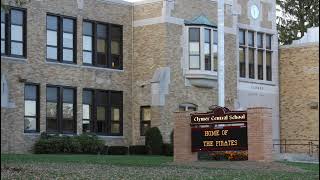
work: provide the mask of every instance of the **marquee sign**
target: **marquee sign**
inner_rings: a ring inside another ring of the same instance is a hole
[[[215,107],[212,112],[204,113],[197,113],[191,114],[191,126],[192,148],[192,152],[211,151],[244,150],[248,150],[247,127],[247,113],[244,111],[230,111],[229,109],[220,107]],[[207,126],[204,128],[200,126],[206,125]]]

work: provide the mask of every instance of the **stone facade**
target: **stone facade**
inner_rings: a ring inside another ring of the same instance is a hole
[[[18,59],[1,56],[1,72],[6,75],[10,89],[9,100],[15,104],[15,108],[1,108],[1,128],[2,152],[25,152],[31,148],[32,142],[39,134],[29,134],[23,133],[23,91],[24,83],[18,83],[21,77],[29,82],[40,83],[41,108],[40,113],[40,130],[45,132],[46,122],[46,84],[77,86],[77,134],[82,133],[82,88],[90,88],[123,91],[124,95],[123,126],[124,124],[123,137],[103,137],[108,145],[121,145],[144,144],[144,137],[140,135],[140,106],[151,106],[152,112],[151,126],[159,126],[165,142],[169,142],[174,123],[174,112],[179,110],[179,104],[188,103],[196,105],[198,111],[207,112],[209,107],[218,103],[217,74],[211,73],[210,76],[216,84],[210,88],[191,85],[186,77],[188,54],[188,36],[186,29],[185,20],[189,21],[201,14],[214,24],[217,24],[217,1],[205,0],[178,0],[172,1],[148,0],[133,4],[121,1],[110,0],[100,1],[56,1],[43,0],[39,1],[31,1],[24,6],[27,10],[27,59]],[[271,15],[275,6],[273,2],[246,0],[225,1],[225,86],[226,106],[230,109],[237,109],[260,105],[259,96],[254,96],[249,101],[247,93],[264,94],[256,89],[243,90],[238,84],[245,83],[248,87],[252,84],[263,86],[264,82],[254,81],[240,82],[238,75],[238,27],[275,34],[274,19]],[[82,19],[87,19],[123,25],[123,70],[114,70],[82,66]],[[45,16],[47,12],[72,16],[77,18],[77,65],[71,65],[45,62],[46,53],[46,29]],[[258,20],[253,20],[249,18],[248,7],[253,3],[262,4],[261,11],[269,16]],[[273,78],[272,87],[277,87],[277,56],[274,55]],[[277,93],[272,92],[270,96],[277,103]],[[273,50],[277,48],[276,38],[274,38]],[[277,113],[273,113],[275,123],[277,121]],[[259,102],[248,105],[247,101]],[[272,107],[278,107],[272,104],[268,105]],[[240,95],[246,97],[241,99]]]
[[[300,43],[295,45],[283,46],[280,49],[280,107],[281,129],[281,135],[282,143],[293,144],[305,144],[307,145],[293,146],[288,145],[283,151],[290,153],[309,153],[309,148],[308,144],[310,140],[317,140],[312,143],[319,144],[319,42],[309,43]]]

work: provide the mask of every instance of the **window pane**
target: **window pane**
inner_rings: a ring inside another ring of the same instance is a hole
[[[89,35],[90,37],[93,33],[92,32],[92,23],[87,22],[83,22],[83,34],[85,35]]]
[[[272,36],[270,35],[266,35],[266,47],[267,49],[271,49]]]
[[[1,7],[1,22],[5,22],[5,12]]]
[[[189,51],[190,53],[191,54],[197,55],[200,54],[200,46],[198,42],[192,42],[188,43],[190,44],[189,48],[191,49]]]
[[[263,34],[259,33],[257,33],[257,45],[259,48],[263,48]]]
[[[106,54],[98,53],[97,56],[97,64],[100,65],[106,65],[107,63],[107,59]]]
[[[47,111],[47,117],[56,118],[57,116],[57,103],[53,102],[47,102],[46,113]]]
[[[23,55],[23,43],[13,42],[11,42],[11,54],[18,55]]]
[[[67,61],[72,62],[73,60],[73,50],[67,49],[63,49],[63,61]]]
[[[63,21],[63,32],[68,32],[72,33],[73,32],[74,20],[70,19],[68,19],[64,18]]]
[[[83,36],[83,50],[92,51],[92,37],[90,36]]]
[[[57,23],[57,17],[53,16],[47,16],[47,29],[53,30],[57,30],[57,26],[58,28]]]
[[[205,53],[204,51],[205,55],[207,55],[211,54],[211,47],[209,43],[205,43],[204,49]]]
[[[91,133],[90,128],[90,121],[86,120],[83,120],[83,124],[82,129],[83,127],[83,132],[89,133],[90,131]]]
[[[105,108],[106,107],[98,106],[97,109],[97,119],[98,121],[102,121],[106,120],[105,117],[105,111],[106,113]]]
[[[12,25],[11,26],[11,40],[18,41],[23,41],[22,26]]]
[[[96,98],[96,103],[99,105],[106,105],[108,101],[108,93],[105,91],[99,91],[98,93],[97,91]]]
[[[1,52],[2,54],[5,53],[5,41],[2,41],[1,39]]]
[[[118,91],[116,92],[111,92],[110,95],[110,100],[111,104],[116,105],[122,105],[122,92]]]
[[[36,116],[36,101],[25,100],[25,116]]]
[[[1,23],[1,39],[5,39],[5,24],[3,23]]]
[[[23,12],[19,10],[11,10],[11,24],[20,25],[24,24],[23,23]]]
[[[217,45],[213,45],[213,50],[214,64],[214,71],[217,71],[218,67],[218,54],[217,49],[218,49]]]
[[[240,77],[246,77],[246,72],[245,57],[245,49],[243,48],[239,48],[239,65],[240,73]]]
[[[47,119],[47,127],[48,131],[57,131],[58,129],[57,123],[57,119]]]
[[[116,134],[120,133],[120,124],[117,123],[113,123],[111,126],[111,133]]]
[[[115,41],[112,41],[111,44],[111,53],[116,55],[120,55],[120,46],[119,42]]]
[[[121,40],[122,32],[122,28],[117,26],[112,26],[111,29],[111,33],[110,31],[112,40],[115,40],[120,41]]]
[[[92,91],[90,91],[84,90],[83,93],[83,104],[92,104]]]
[[[190,68],[193,69],[200,69],[200,56],[190,56]]]
[[[55,59],[56,61],[57,57],[57,48],[51,47],[47,47],[47,58],[50,59]]]
[[[112,121],[119,121],[120,119],[120,109],[118,108],[112,108],[111,111],[111,115]]]
[[[205,29],[205,43],[210,43],[211,41],[211,30]]]
[[[258,51],[258,78],[259,80],[263,80],[263,51]]]
[[[92,64],[92,52],[88,52],[84,51],[83,54],[83,63]]]
[[[57,33],[58,32],[54,31],[47,30],[47,45],[57,46]]]
[[[63,118],[73,118],[73,104],[69,103],[63,103]]]
[[[205,70],[206,70],[210,71],[211,69],[211,55],[206,55],[205,58]]]
[[[73,48],[73,34],[67,33],[63,33],[63,47],[72,48]]]
[[[74,102],[74,91],[75,90],[71,89],[64,88],[63,91],[63,102],[67,102],[72,103]]]
[[[189,31],[189,39],[190,43],[192,40],[194,42],[195,41],[199,42],[200,40],[200,29],[198,28],[190,28]]]
[[[107,29],[105,25],[98,24],[97,27],[97,36],[101,38],[106,38]]]
[[[271,52],[267,52],[266,55],[266,67],[267,79],[268,81],[272,81],[272,55],[271,57],[272,53]]]
[[[142,119],[143,117],[142,121],[150,121],[151,119],[151,109],[152,108],[148,107],[149,108],[145,107],[141,110],[143,110],[143,115]]]
[[[50,101],[57,102],[57,88],[53,87],[47,87],[46,95],[47,99],[47,101]]]
[[[25,92],[24,90],[25,94],[24,95],[25,99],[30,100],[36,100],[37,92],[37,87],[33,85],[26,85],[25,88]]]
[[[213,33],[214,37],[212,38],[214,38],[213,41],[214,44],[218,44],[218,35],[217,31],[213,31]]]
[[[249,31],[248,34],[248,45],[250,46],[254,46],[254,33],[251,31]]]
[[[29,117],[25,117],[24,120],[24,129],[30,131],[36,131],[36,118]]]
[[[245,43],[245,31],[243,30],[239,30],[239,43],[240,45],[244,45]]]
[[[63,131],[72,132],[74,131],[74,120],[72,119],[63,119],[62,126]]]
[[[90,117],[91,113],[90,109],[90,105],[84,104],[83,105],[83,119],[92,119]]]
[[[97,42],[97,52],[100,52],[105,53],[106,51],[106,41],[103,39],[98,39]]]
[[[255,74],[254,65],[254,49],[249,49],[249,78],[255,79],[254,78],[254,72]]]

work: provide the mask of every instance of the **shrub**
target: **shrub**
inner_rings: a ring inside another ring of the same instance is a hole
[[[124,155],[128,154],[128,147],[122,146],[110,146],[108,149],[108,154],[111,155]]]
[[[171,144],[163,144],[163,155],[168,156],[173,156],[173,145]]]
[[[170,135],[170,142],[173,146],[174,142],[174,132],[173,129]]]
[[[147,154],[147,150],[145,145],[133,145],[135,146],[130,146],[129,149],[129,154],[138,155],[143,155]]]
[[[149,129],[148,129],[145,135],[145,145],[147,149],[148,154],[157,155],[161,155],[162,153],[163,140],[162,137],[160,130],[156,127],[154,127]]]
[[[34,148],[34,152],[37,154],[63,153],[84,153],[95,154],[100,153],[103,149],[104,145],[104,141],[100,140],[97,136],[88,135],[84,134],[79,136],[66,136],[48,135],[44,133],[42,133],[39,140],[35,143]]]

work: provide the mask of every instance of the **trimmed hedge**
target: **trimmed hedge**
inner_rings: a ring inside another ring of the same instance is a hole
[[[83,134],[79,136],[67,136],[49,135],[42,133],[39,140],[35,143],[34,148],[34,153],[38,154],[67,153],[77,153],[94,154],[98,154],[103,150],[104,146],[104,141],[99,139],[98,138],[98,137],[94,135]]]
[[[145,145],[133,145],[135,146],[130,146],[129,149],[129,154],[136,155],[146,155],[147,153],[147,149]]]
[[[155,155],[160,155],[162,154],[162,150],[163,142],[162,136],[160,131],[159,128],[155,127],[153,127],[148,129],[145,135],[145,145],[147,149],[148,154]]]
[[[127,155],[128,153],[128,147],[122,146],[110,146],[108,149],[108,154],[111,155]]]

